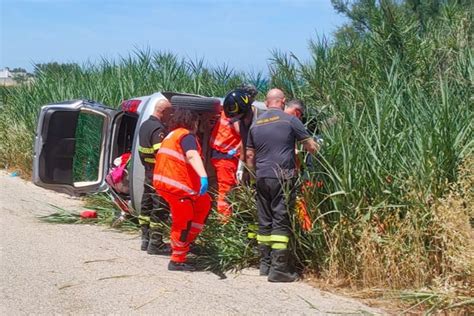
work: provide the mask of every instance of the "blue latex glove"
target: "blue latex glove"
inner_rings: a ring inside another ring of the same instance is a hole
[[[206,177],[201,177],[200,179],[201,187],[200,185],[199,195],[203,195],[207,192],[208,188],[208,178]]]
[[[231,149],[228,153],[228,155],[233,156],[237,153],[237,150],[235,149]]]

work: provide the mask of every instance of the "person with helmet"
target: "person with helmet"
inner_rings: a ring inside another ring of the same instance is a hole
[[[172,218],[171,231],[171,244],[172,252],[168,268],[172,271],[194,271],[195,267],[191,264],[186,262],[186,256],[190,249],[190,245],[197,237],[202,230],[211,207],[211,197],[207,194],[208,186],[208,179],[202,158],[201,148],[196,135],[199,119],[198,114],[189,110],[177,108],[173,114],[171,125],[172,131],[165,137],[157,154],[153,178],[153,185],[157,191],[169,204]]]
[[[226,223],[232,215],[232,210],[230,205],[226,199],[227,194],[237,183],[236,173],[239,161],[241,142],[240,134],[238,130],[238,126],[222,112],[219,119],[216,123],[212,130],[209,143],[211,150],[211,164],[215,169],[217,185],[217,195],[216,199],[217,205],[217,210],[220,216],[222,223]]]
[[[138,219],[141,229],[141,250],[145,251],[149,254],[157,255],[170,253],[169,245],[163,241],[163,236],[159,228],[160,223],[167,221],[169,217],[169,213],[168,208],[164,200],[157,195],[152,185],[153,171],[156,161],[155,156],[160,146],[163,139],[166,135],[166,129],[162,122],[163,118],[171,109],[171,103],[166,99],[161,99],[156,102],[153,114],[141,126],[139,132],[139,147],[138,149],[141,162],[145,170],[145,175],[143,193],[141,203],[141,211]]]
[[[232,215],[232,210],[230,205],[226,199],[228,192],[238,183],[236,175],[238,170],[240,159],[241,149],[241,138],[239,130],[238,119],[244,115],[250,107],[253,100],[251,96],[240,89],[235,89],[228,93],[224,99],[224,109],[221,113],[220,118],[216,123],[212,130],[209,143],[211,150],[211,163],[215,170],[217,181],[217,210],[223,223],[226,223]],[[226,115],[233,115],[233,119]],[[243,168],[243,163],[240,164]]]
[[[240,144],[239,157],[236,173],[236,183],[240,183],[249,184],[250,176],[245,170],[245,161],[246,157],[245,146],[247,140],[247,136],[249,128],[252,123],[257,116],[257,108],[253,107],[252,105],[258,93],[257,89],[252,85],[248,84],[244,84],[239,87],[229,92],[224,99],[223,106],[224,113],[226,117],[236,122],[235,125],[235,129],[238,130],[241,140]],[[247,227],[247,237],[250,244],[256,244],[257,231],[258,227],[256,223],[249,223]]]
[[[241,148],[239,157],[240,159],[236,174],[237,181],[243,183],[248,184],[250,178],[248,173],[244,172],[245,170],[246,153],[245,151],[249,128],[259,114],[257,108],[252,106],[258,93],[256,87],[250,84],[242,84],[240,87],[228,93],[224,101],[223,108],[224,106],[224,111],[227,117],[238,121],[238,128],[241,139]]]
[[[297,278],[297,274],[290,272],[288,244],[291,234],[291,226],[289,212],[294,208],[296,196],[295,187],[295,182],[297,174],[295,159],[295,147],[297,141],[301,142],[306,151],[313,153],[318,150],[318,146],[299,119],[283,111],[286,99],[283,92],[279,89],[271,89],[266,96],[267,111],[260,115],[250,129],[247,144],[247,166],[251,168],[256,167],[257,212],[259,224],[257,239],[261,256],[260,265],[260,275],[267,275],[270,282],[294,282]]]

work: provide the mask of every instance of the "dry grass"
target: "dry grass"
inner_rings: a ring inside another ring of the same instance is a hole
[[[443,311],[455,315],[463,315],[474,311],[474,231],[470,222],[474,217],[473,199],[474,195],[474,156],[470,156],[460,165],[458,182],[450,185],[446,195],[430,203],[431,224],[422,230],[419,224],[416,209],[407,213],[404,219],[389,217],[382,223],[376,220],[365,225],[356,247],[359,260],[357,264],[358,268],[353,275],[341,271],[341,263],[336,259],[329,263],[327,270],[322,273],[307,276],[307,280],[322,289],[361,299],[369,305],[383,308],[390,313],[417,314]],[[330,258],[340,258],[339,249],[336,244],[334,252],[330,254]],[[427,248],[426,241],[432,243]]]

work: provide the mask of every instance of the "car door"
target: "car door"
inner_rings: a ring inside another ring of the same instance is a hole
[[[33,182],[38,186],[73,195],[80,195],[104,190],[107,188],[105,178],[108,168],[112,126],[114,118],[119,112],[94,101],[86,100],[75,100],[42,106],[39,115],[34,146],[33,169]]]

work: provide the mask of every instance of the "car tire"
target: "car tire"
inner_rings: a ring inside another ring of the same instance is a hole
[[[173,96],[171,99],[172,106],[177,108],[186,109],[200,113],[220,113],[220,102],[218,99],[206,97],[201,97],[179,96]]]

